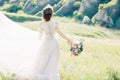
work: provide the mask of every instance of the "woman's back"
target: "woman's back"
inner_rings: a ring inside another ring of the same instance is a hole
[[[41,37],[54,37],[56,30],[57,27],[59,26],[57,21],[53,20],[51,20],[47,22],[43,21],[40,22],[39,31],[42,32],[43,32],[43,36]],[[40,34],[41,34],[41,33],[40,32]]]

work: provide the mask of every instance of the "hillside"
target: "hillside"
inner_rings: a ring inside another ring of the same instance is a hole
[[[38,0],[1,0],[0,3],[0,10],[14,13],[21,14],[28,14],[32,15],[41,16],[41,11],[47,4],[51,4],[51,6],[53,6],[55,12],[55,16],[63,16],[73,18],[81,23],[88,24],[88,25],[92,25],[99,24],[101,26],[103,26],[109,28],[120,28],[120,0],[42,0],[44,1]]]
[[[97,27],[89,26],[85,25],[74,22],[74,20],[70,19],[64,17],[64,18],[55,17],[56,20],[57,18],[60,22],[60,25],[64,33],[73,40],[80,40],[78,39],[83,38],[85,39],[84,46],[84,51],[78,56],[71,56],[70,53],[70,47],[65,40],[59,37],[61,57],[60,56],[60,61],[61,61],[59,70],[60,72],[60,76],[61,76],[63,80],[119,80],[120,78],[120,72],[119,67],[120,69],[120,62],[119,64],[120,58],[120,31],[118,30],[113,30],[96,26]],[[26,22],[22,23],[18,23],[21,25],[25,27],[33,30],[37,30],[38,24],[38,22]]]
[[[65,17],[54,17],[54,19],[59,20],[60,24],[60,26],[65,34],[73,40],[80,40],[78,39],[83,38],[85,39],[84,46],[84,51],[78,56],[71,56],[70,53],[70,47],[64,39],[60,38],[58,38],[60,43],[60,66],[59,70],[61,78],[64,80],[120,80],[120,40],[120,31],[116,29],[111,29],[103,27],[97,26],[90,26],[77,22],[73,19]],[[29,18],[36,19],[40,18],[38,17],[27,15],[17,15],[19,14],[7,13],[6,12],[4,14],[9,16],[7,17],[14,16],[12,17],[16,20],[13,21],[20,20],[21,16],[23,20],[23,17],[25,21],[22,21],[16,23],[23,26],[20,27],[25,27],[36,31],[39,25],[38,23],[40,22],[36,21],[28,21],[25,19]],[[4,74],[0,72],[0,76],[1,80],[14,80],[14,77],[17,75],[8,72],[7,74]]]
[[[90,26],[82,24],[79,23],[74,21],[74,20],[68,18],[62,17],[64,18],[54,17],[54,19],[56,19],[60,21],[60,25],[62,29],[65,33],[72,34],[72,35],[86,37],[90,38],[94,38],[109,39],[120,39],[120,31],[116,29],[111,30],[111,29],[104,28],[96,25],[97,26]],[[29,28],[33,30],[37,30],[38,25],[39,27],[38,21],[34,21],[36,22],[25,22],[21,23],[21,21],[19,24],[25,27]]]
[[[75,21],[73,20],[75,19],[71,19],[64,17],[54,17],[54,19],[56,19],[60,21],[60,26],[65,34],[73,40],[80,40],[78,39],[83,38],[85,39],[84,46],[84,51],[78,56],[71,56],[70,53],[70,47],[65,40],[59,37],[60,47],[60,67],[59,69],[61,78],[64,80],[120,80],[120,48],[120,31],[116,29],[114,29],[114,30],[102,27],[96,26],[88,26]],[[36,31],[38,26],[39,26],[38,21],[29,21],[25,22],[18,22],[16,23],[23,26],[20,27],[25,27]],[[4,75],[4,74],[0,72],[0,76],[1,80],[14,80],[15,74],[9,73],[8,71],[8,73]]]
[[[60,58],[60,62],[61,60],[59,71],[60,71],[60,75],[63,80],[119,80],[120,78],[120,57],[120,31],[118,30],[113,30],[105,28],[99,27],[95,27],[84,25],[77,23],[70,19],[66,18],[62,18],[56,17],[60,22],[61,27],[64,33],[73,40],[80,40],[78,39],[83,38],[85,39],[84,46],[84,51],[78,56],[71,56],[70,53],[70,47],[64,39],[60,38],[59,37],[60,47],[60,53],[61,51]],[[38,22],[24,22],[20,23],[17,23],[29,29],[36,30],[39,25],[38,26]],[[5,80],[13,78],[16,75],[11,76],[7,75],[9,77],[7,77],[2,74],[0,74],[1,77],[2,75],[2,79]]]

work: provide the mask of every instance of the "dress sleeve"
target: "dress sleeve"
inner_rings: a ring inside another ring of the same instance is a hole
[[[39,36],[38,36],[40,40],[42,37],[43,30],[42,23],[43,22],[39,22],[38,32]]]
[[[58,21],[55,21],[56,26],[55,24],[57,32],[57,33],[61,34],[62,32],[60,25]]]

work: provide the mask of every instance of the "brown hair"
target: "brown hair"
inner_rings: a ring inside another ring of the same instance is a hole
[[[43,18],[47,21],[49,21],[51,19],[53,12],[53,10],[51,8],[47,8],[43,10]]]

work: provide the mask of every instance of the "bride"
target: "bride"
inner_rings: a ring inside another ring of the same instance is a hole
[[[49,5],[43,9],[43,18],[41,22],[40,20],[38,31],[39,29],[39,41],[37,38],[37,32],[30,30],[27,29],[18,25],[17,24],[6,17],[0,12],[0,55],[3,55],[1,56],[0,57],[0,72],[5,72],[9,71],[16,74],[17,75],[15,80],[26,80],[26,79],[23,78],[27,76],[27,80],[61,80],[60,79],[58,70],[59,58],[60,51],[58,42],[55,36],[56,32],[60,34],[63,38],[67,40],[68,44],[73,45],[73,43],[61,30],[58,21],[53,20],[52,18],[53,12],[53,8]],[[28,79],[29,78],[31,79]]]
[[[61,30],[58,22],[52,19],[51,19],[53,14],[53,10],[51,6],[49,5],[43,9],[43,19],[39,24],[39,30],[38,28],[40,36],[40,37],[42,40],[39,51],[39,55],[37,59],[37,62],[35,67],[34,76],[33,80],[60,80],[60,78],[58,72],[59,56],[60,53],[59,46],[58,42],[55,37],[55,32],[59,33],[60,35],[61,36],[68,41],[69,44],[71,45],[74,43],[66,36],[65,35]]]

